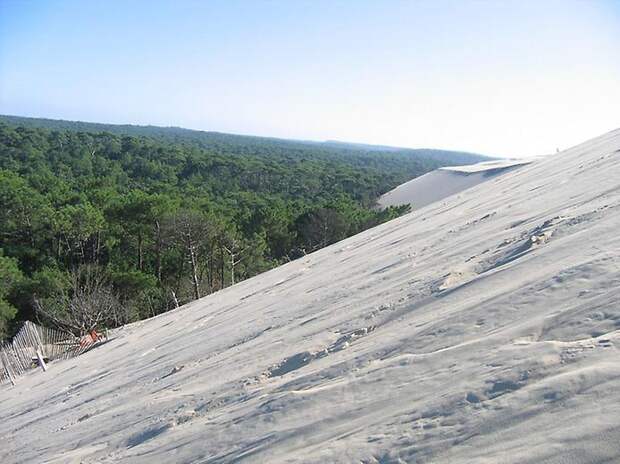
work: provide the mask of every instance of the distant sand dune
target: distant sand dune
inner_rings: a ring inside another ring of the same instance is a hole
[[[417,209],[467,189],[531,162],[531,160],[499,160],[466,166],[446,167],[428,173],[405,183],[388,192],[379,198],[378,205],[382,207],[395,206],[405,204],[411,204],[413,208]]]

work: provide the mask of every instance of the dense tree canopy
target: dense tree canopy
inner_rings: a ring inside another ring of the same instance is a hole
[[[107,131],[91,131],[79,123],[65,123],[60,127],[45,120],[15,120],[4,117],[0,125],[0,330],[0,337],[11,329],[11,321],[34,317],[34,301],[53,309],[55,301],[73,301],[76,288],[71,283],[85,268],[101,277],[125,309],[122,322],[151,316],[212,292],[402,214],[407,208],[372,209],[376,197],[402,182],[448,162],[399,152],[213,134],[175,129],[141,128],[138,136],[127,135],[130,126],[103,126]],[[455,154],[450,164],[473,161],[464,154]]]

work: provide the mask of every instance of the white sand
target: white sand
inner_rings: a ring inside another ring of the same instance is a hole
[[[302,463],[612,463],[620,458],[620,133],[615,131],[558,155],[532,163],[391,222],[164,315],[119,330],[114,340],[78,358],[50,364],[48,373],[35,372],[21,379],[17,388],[0,387],[0,461],[4,463],[157,463]]]
[[[526,165],[534,161],[534,159],[501,159],[499,160],[495,160],[477,163],[471,165],[446,167],[438,168],[441,170],[453,171],[454,172],[468,173],[487,172],[497,170],[504,170],[508,168]]]
[[[395,206],[406,204],[411,204],[413,208],[418,209],[489,180],[516,168],[533,162],[530,160],[496,160],[466,166],[444,167],[408,181],[383,195],[376,201],[379,207]]]

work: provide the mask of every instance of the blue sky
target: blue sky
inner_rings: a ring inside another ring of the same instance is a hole
[[[620,1],[389,1],[249,1],[142,1],[0,0],[0,113],[102,122],[168,125],[227,132],[317,140],[330,139],[414,147],[448,148],[511,156],[527,156],[553,152],[620,126]]]

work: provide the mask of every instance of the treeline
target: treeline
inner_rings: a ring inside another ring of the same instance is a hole
[[[154,140],[181,145],[189,145],[205,149],[212,153],[227,154],[243,154],[261,157],[267,157],[273,161],[287,164],[301,160],[305,157],[326,161],[335,160],[363,168],[378,169],[388,184],[395,179],[391,176],[402,176],[401,183],[412,178],[407,176],[414,172],[420,172],[420,168],[427,170],[431,168],[429,163],[434,163],[436,167],[442,165],[461,165],[487,161],[491,158],[466,152],[421,148],[423,149],[412,149],[332,141],[318,142],[288,140],[193,130],[176,127],[143,126],[94,123],[0,115],[0,121],[15,126],[42,128],[59,131],[67,130],[94,133],[107,132],[117,135],[127,135],[135,137],[148,137]]]
[[[101,324],[116,325],[156,315],[337,241],[402,214],[407,207],[372,210],[372,201],[379,195],[406,180],[438,167],[439,161],[398,156],[392,153],[371,153],[334,149],[293,148],[288,152],[282,142],[262,138],[259,144],[241,151],[234,143],[222,143],[218,149],[207,149],[195,143],[172,142],[156,138],[27,127],[0,122],[0,336],[8,336],[19,320],[36,319],[35,304],[62,318],[63,306],[58,302],[69,301],[83,275],[110,288],[123,311],[114,311],[113,319],[102,319]]]

